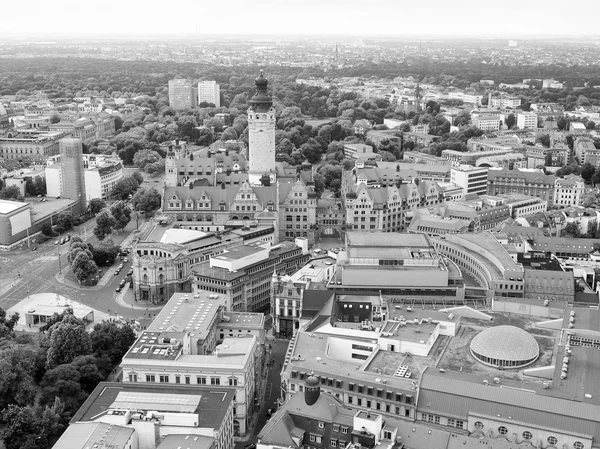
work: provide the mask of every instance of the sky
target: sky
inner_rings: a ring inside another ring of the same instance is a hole
[[[16,1],[3,2],[0,21],[0,36],[60,35],[73,37],[84,36],[125,36],[206,35],[374,35],[473,37],[579,36],[600,34],[597,30],[596,18],[600,12],[600,0],[571,0],[567,2],[556,0],[528,0],[483,2],[479,0],[223,0],[126,0],[105,2],[74,0],[28,0],[26,5]]]

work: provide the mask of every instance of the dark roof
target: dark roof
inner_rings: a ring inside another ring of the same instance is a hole
[[[149,393],[156,395],[158,400],[162,395],[166,396],[175,394],[180,395],[201,396],[200,402],[194,413],[198,413],[198,427],[219,429],[226,418],[226,414],[235,394],[234,390],[211,386],[164,384],[140,383],[125,383],[101,382],[94,390],[72,418],[70,423],[82,421],[92,421],[107,411],[115,401],[120,392],[132,392]],[[157,400],[156,410],[160,411],[160,404]]]

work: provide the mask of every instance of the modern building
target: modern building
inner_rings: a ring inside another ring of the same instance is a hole
[[[554,197],[554,205],[559,207],[574,206],[580,206],[583,202],[585,191],[585,185],[583,179],[579,176],[571,174],[565,177],[564,179],[556,178],[555,182]]]
[[[271,303],[271,286],[273,273],[292,274],[308,262],[310,256],[307,251],[301,248],[292,242],[285,242],[272,246],[267,242],[257,243],[247,245],[241,245],[225,249],[220,254],[212,255],[209,259],[194,266],[193,271],[193,291],[197,293],[202,291],[215,293],[224,296],[226,310],[239,312],[248,311],[256,312],[269,310]]]
[[[418,164],[439,165],[450,165],[450,163],[447,159],[442,157],[416,151],[405,151],[403,154],[403,159],[405,162]]]
[[[537,129],[538,121],[537,114],[529,112],[523,112],[516,115],[516,124],[519,129],[533,129],[533,130]]]
[[[475,165],[479,167],[484,166],[498,168],[508,168],[512,166],[514,168],[527,168],[528,160],[526,156],[520,153],[507,153],[509,154],[490,156],[481,158],[476,161]]]
[[[219,84],[215,81],[198,81],[197,96],[198,96],[197,100],[198,104],[205,102],[214,104],[217,109],[221,106],[220,101],[220,88]]]
[[[251,98],[248,110],[249,146],[249,177],[251,185],[261,185],[263,176],[267,176],[270,183],[275,183],[275,128],[276,120],[272,100],[267,91],[268,82],[264,77],[262,71],[255,81],[256,87],[256,94]]]
[[[82,161],[83,148],[81,139],[75,138],[64,138],[59,141],[61,164],[62,193],[60,196],[76,201],[78,208],[78,212],[84,211],[86,204],[86,195],[85,176]]]
[[[370,145],[354,143],[344,143],[344,155],[346,158],[355,159],[362,158],[373,159],[379,155],[373,151],[373,147]]]
[[[461,164],[461,165],[452,166],[450,176],[450,182],[462,188],[463,193],[463,197],[470,194],[477,194],[477,195],[486,193],[487,189],[487,185],[488,167],[476,167],[469,165],[465,165]]]
[[[178,110],[191,109],[197,105],[196,92],[193,87],[192,81],[185,79],[176,79],[168,81],[169,99],[169,106]]]
[[[172,436],[183,440],[181,447],[196,448],[195,443],[202,439],[205,445],[202,449],[234,449],[234,425],[233,414],[235,390],[216,386],[186,385],[168,385],[156,383],[100,382],[71,420],[69,427],[53,447],[55,449],[81,449],[110,447],[117,449],[154,449],[159,447]]]
[[[378,161],[376,167],[382,171],[377,172],[379,177],[383,177],[390,176],[390,171],[397,171],[402,179],[411,178],[417,178],[424,181],[447,182],[451,180],[451,169],[450,165],[444,164],[409,163],[400,161],[392,162],[388,162]]]
[[[504,168],[502,169],[489,169],[488,174],[488,194],[493,195],[515,193],[536,196],[548,202],[548,206],[552,206],[554,199],[555,175],[547,175],[538,170],[526,169],[516,169]]]
[[[123,384],[161,384],[165,387],[172,388],[200,385],[217,389],[227,389],[233,393],[233,427],[236,434],[244,435],[248,429],[254,408],[256,387],[262,372],[256,370],[262,366],[264,349],[256,334],[264,328],[264,316],[260,314],[238,314],[225,312],[223,295],[200,293],[190,294],[175,294],[158,314],[148,328],[141,334],[122,360]],[[229,337],[229,331],[218,329],[221,322],[238,324],[235,337]]]
[[[575,156],[580,163],[583,164],[587,162],[591,163],[590,159],[590,155],[595,154],[597,151],[592,139],[588,137],[577,137],[574,142],[573,148]],[[591,165],[598,166],[597,164],[593,164]]]
[[[484,131],[497,131],[500,129],[502,121],[499,115],[495,115],[487,114],[477,115],[477,116],[473,117],[472,122],[473,126]]]

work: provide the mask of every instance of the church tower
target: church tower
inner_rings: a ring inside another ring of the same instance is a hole
[[[249,144],[249,180],[252,185],[261,185],[261,179],[265,175],[269,176],[271,184],[275,184],[275,126],[276,122],[275,115],[275,110],[272,105],[272,99],[267,93],[267,88],[268,82],[261,71],[255,82],[256,88],[256,94],[251,98],[248,110]]]

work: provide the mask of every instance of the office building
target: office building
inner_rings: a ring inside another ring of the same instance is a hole
[[[487,189],[487,179],[488,167],[476,167],[468,165],[456,165],[451,168],[450,182],[462,188],[463,193],[463,197],[470,194],[476,194],[478,195],[486,193]]]
[[[310,256],[307,251],[291,242],[283,242],[272,247],[268,241],[249,245],[241,245],[224,249],[222,253],[211,256],[209,260],[199,263],[193,267],[193,283],[192,287],[194,292],[211,292],[224,296],[226,309],[232,311],[249,311],[256,312],[269,310],[271,303],[271,285],[273,273],[284,274],[292,274],[308,262]]]
[[[184,79],[175,79],[169,81],[168,85],[169,95],[169,106],[175,109],[180,110],[189,109],[195,107],[197,103],[196,98],[196,93],[190,80]]]
[[[160,384],[164,387],[176,389],[180,386],[201,385],[218,389],[225,387],[234,393],[233,406],[233,427],[236,434],[243,435],[247,432],[254,408],[257,383],[262,374],[264,334],[264,316],[260,314],[238,314],[225,312],[223,295],[201,293],[191,294],[178,293],[173,296],[148,327],[138,338],[123,358],[121,365],[123,372],[123,384]],[[230,329],[220,328],[220,322],[235,323],[235,336],[230,338]]]
[[[516,169],[504,168],[502,169],[489,169],[488,174],[488,194],[493,195],[514,193],[535,196],[548,202],[548,206],[552,206],[554,199],[555,175],[547,175],[538,170],[526,169]]]
[[[256,94],[251,98],[248,110],[249,146],[249,180],[252,185],[259,185],[264,184],[265,176],[269,179],[268,183],[275,183],[276,174],[275,159],[275,128],[276,120],[272,100],[267,91],[268,82],[264,77],[261,70],[259,77],[255,80],[256,90]]]
[[[234,449],[234,423],[233,418],[235,390],[226,387],[193,385],[170,385],[154,383],[108,382],[101,382],[94,390],[73,417],[67,430],[55,444],[52,449],[83,449],[96,448],[133,449],[151,449],[167,447],[162,443],[182,440],[181,447],[197,448],[200,441],[204,444],[203,449]]]
[[[537,118],[537,114],[533,113],[523,112],[517,114],[516,119],[517,119],[516,124],[519,129],[530,129],[534,130],[537,129],[538,122]]]
[[[580,206],[583,202],[585,191],[585,185],[583,179],[579,176],[571,174],[573,175],[568,175],[563,179],[556,177],[554,193],[554,205],[559,207],[574,206]]]
[[[501,126],[501,120],[499,116],[495,115],[482,114],[477,116],[473,117],[472,122],[473,126],[484,131],[498,131]]]
[[[86,198],[85,177],[82,160],[83,149],[81,139],[73,138],[64,138],[59,141],[61,165],[62,192],[61,196],[76,201],[78,206],[78,212],[85,210],[86,202]]]
[[[198,84],[197,91],[198,99],[197,97],[198,104],[205,103],[212,103],[216,108],[220,108],[220,88],[219,84],[215,81],[199,81]]]

